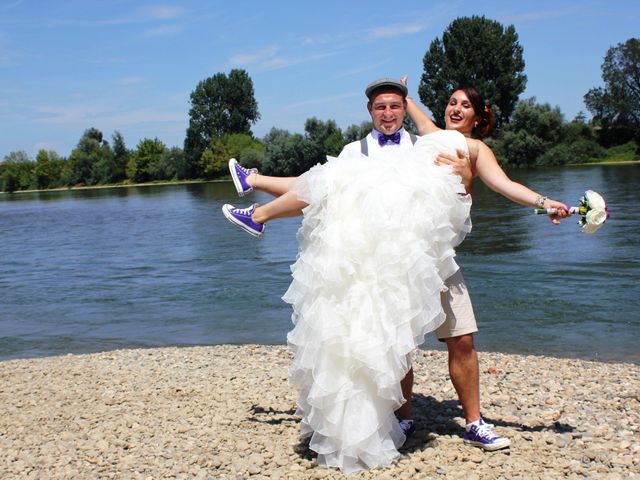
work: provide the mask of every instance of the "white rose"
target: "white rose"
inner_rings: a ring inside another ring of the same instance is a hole
[[[586,233],[595,233],[604,223],[607,217],[606,211],[603,209],[591,209],[586,215],[586,222],[583,226],[583,231]]]
[[[588,204],[591,209],[596,209],[605,210],[606,206],[605,202],[602,196],[591,190],[587,190],[584,195],[586,200]]]

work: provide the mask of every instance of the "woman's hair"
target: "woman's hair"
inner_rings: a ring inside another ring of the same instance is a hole
[[[464,92],[473,106],[474,112],[479,118],[477,125],[475,125],[471,134],[481,138],[489,134],[495,123],[495,118],[488,102],[485,101],[475,86],[467,85],[462,85],[457,88],[454,91],[460,90]]]

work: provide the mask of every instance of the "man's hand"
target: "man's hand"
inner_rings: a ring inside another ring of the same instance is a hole
[[[461,177],[461,180],[467,193],[472,193],[473,174],[470,161],[463,151],[459,150],[456,150],[457,156],[455,156],[443,153],[439,153],[434,162],[437,165],[450,165],[452,168],[452,173]]]

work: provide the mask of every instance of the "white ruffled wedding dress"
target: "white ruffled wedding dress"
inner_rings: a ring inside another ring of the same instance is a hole
[[[468,151],[465,138],[456,131],[440,131],[418,139],[412,150],[392,149],[388,155],[370,158],[355,153],[351,157],[329,158],[326,164],[316,166],[300,177],[293,188],[308,205],[298,235],[300,247],[296,262],[292,267],[293,280],[283,299],[292,305],[294,329],[287,336],[294,353],[289,379],[299,392],[298,413],[301,417],[301,437],[311,436],[310,448],[318,453],[318,465],[340,468],[345,473],[387,465],[399,456],[398,449],[406,439],[393,413],[404,401],[399,384],[411,367],[408,354],[423,342],[425,334],[437,328],[444,320],[439,294],[445,289],[444,281],[458,269],[454,249],[471,229],[470,214],[471,200],[457,176],[452,175],[450,166],[434,166],[433,161],[438,152]]]

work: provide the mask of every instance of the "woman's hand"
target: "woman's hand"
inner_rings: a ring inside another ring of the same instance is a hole
[[[473,174],[469,157],[461,150],[456,150],[457,156],[444,153],[439,153],[434,161],[435,165],[450,165],[452,168],[452,173],[461,177],[461,180],[467,193],[472,193]]]
[[[545,199],[543,206],[546,209],[552,208],[557,209],[557,213],[549,215],[550,218],[553,224],[557,225],[560,224],[560,220],[567,217],[571,215],[568,207],[564,203],[550,199]]]

